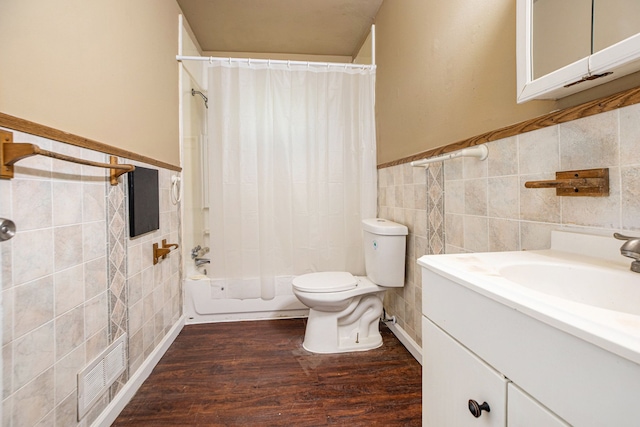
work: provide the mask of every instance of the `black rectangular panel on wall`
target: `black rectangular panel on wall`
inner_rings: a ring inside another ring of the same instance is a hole
[[[135,237],[148,232],[157,230],[159,227],[159,202],[158,169],[150,169],[136,166],[135,170],[128,173],[128,177],[129,233],[130,237]]]

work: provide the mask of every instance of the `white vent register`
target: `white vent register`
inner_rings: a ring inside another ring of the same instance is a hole
[[[116,340],[95,359],[78,374],[78,422],[82,419],[91,408],[125,370],[126,359],[126,342],[127,334],[125,333]]]

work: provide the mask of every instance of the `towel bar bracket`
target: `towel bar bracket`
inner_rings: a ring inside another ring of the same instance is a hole
[[[543,181],[529,181],[525,182],[525,188],[555,188],[557,196],[582,197],[588,196],[593,197],[605,197],[609,196],[609,168],[601,168],[599,169],[564,171],[556,172],[556,179]]]
[[[153,244],[153,265],[155,265],[162,259],[166,259],[167,255],[171,252],[172,249],[176,249],[180,246],[177,244],[168,244],[165,238],[164,240],[163,238],[161,247],[156,243]]]
[[[13,133],[0,130],[0,141],[1,145],[0,154],[0,178],[6,179],[10,179],[14,177],[13,165],[7,165],[5,161],[5,157],[4,150],[5,145],[13,143]]]

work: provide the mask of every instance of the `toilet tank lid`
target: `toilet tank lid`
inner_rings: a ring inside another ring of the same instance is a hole
[[[357,278],[350,273],[346,272],[318,272],[316,273],[310,273],[295,277],[292,282],[293,286],[300,291],[321,293],[322,292],[337,292],[349,290],[355,288],[358,282]]]
[[[378,218],[374,218],[372,219],[366,219],[362,220],[363,230],[367,231],[374,234],[381,235],[408,235],[408,230],[406,226],[389,220]]]

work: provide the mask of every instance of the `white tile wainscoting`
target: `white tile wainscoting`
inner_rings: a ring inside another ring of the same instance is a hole
[[[180,222],[178,206],[172,205],[169,198],[171,170],[159,169],[160,213],[160,230],[134,239],[128,239],[126,204],[126,176],[117,187],[108,184],[107,170],[36,156],[16,164],[14,180],[0,180],[0,193],[4,198],[0,205],[0,216],[11,219],[17,224],[17,234],[13,239],[0,244],[2,266],[3,354],[3,426],[53,425],[58,426],[88,426],[95,420],[177,322],[182,313],[181,286],[179,278],[180,253],[176,251],[155,267],[151,262],[151,244],[165,238],[171,242],[178,241]],[[127,370],[81,422],[76,421],[77,388],[76,374],[124,331],[128,332]],[[109,162],[104,154],[20,132],[14,132],[14,141],[34,143],[44,149],[98,162]],[[121,158],[121,162],[153,167]]]

